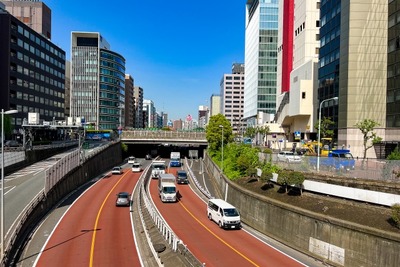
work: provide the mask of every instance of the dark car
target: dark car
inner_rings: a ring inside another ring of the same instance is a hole
[[[130,206],[130,194],[126,192],[120,192],[117,194],[116,205],[117,206]]]
[[[180,171],[177,171],[177,183],[180,184],[187,184],[189,183],[186,171],[182,170],[178,170]]]
[[[5,147],[19,147],[20,145],[20,143],[18,141],[14,140],[9,140],[5,142]]]

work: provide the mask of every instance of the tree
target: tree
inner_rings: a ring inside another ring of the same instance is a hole
[[[321,121],[321,128],[320,130],[321,138],[332,138],[334,134],[334,131],[330,128],[336,123],[332,121],[330,117],[323,117]],[[319,120],[317,120],[315,128],[316,128],[317,132],[319,128]]]
[[[245,136],[249,137],[253,139],[255,136],[257,132],[256,133],[256,128],[252,127],[247,127],[249,128],[246,128],[245,132]]]
[[[302,185],[305,179],[305,177],[303,173],[296,171],[289,171],[285,170],[279,172],[278,180],[277,182],[283,186],[285,187],[285,191],[287,194],[288,190],[288,186],[298,186],[300,189],[300,194],[302,194]]]
[[[4,132],[5,136],[7,136],[11,134],[13,129],[12,127],[10,115],[6,114],[4,116]],[[1,122],[1,115],[0,117],[0,124]],[[5,137],[4,139],[6,139]]]
[[[208,124],[206,128],[206,138],[208,143],[208,147],[210,151],[214,152],[218,151],[221,147],[222,143],[221,137],[222,133],[222,127],[219,126],[221,125],[223,126],[223,135],[222,139],[223,139],[224,146],[233,140],[232,128],[229,121],[225,118],[225,116],[221,114],[216,114],[218,115],[211,116]]]
[[[264,141],[264,137],[268,135],[270,132],[270,130],[269,126],[258,126],[256,130],[257,132],[257,133],[261,134],[262,138],[263,142]]]
[[[369,119],[365,119],[355,124],[355,128],[356,127],[362,132],[363,136],[363,140],[364,154],[363,159],[366,159],[367,150],[371,148],[372,147],[374,143],[379,142],[383,139],[375,134],[374,129],[375,127],[380,125],[379,123],[373,120]],[[371,140],[371,144],[368,144],[370,140]]]

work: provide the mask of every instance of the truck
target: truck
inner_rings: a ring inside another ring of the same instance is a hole
[[[180,152],[171,152],[170,157],[170,167],[181,167],[181,163]]]
[[[349,150],[343,149],[336,149],[338,150],[333,150],[329,151],[327,156],[322,156],[321,155],[319,164],[321,169],[334,170],[340,171],[343,170],[349,171],[355,169],[355,161],[352,155]],[[309,162],[310,165],[315,169],[317,168],[317,164],[318,158],[316,157],[310,157]]]
[[[169,173],[160,174],[158,181],[158,184],[159,196],[162,202],[176,202],[177,200],[177,191],[176,187],[175,180],[176,179],[174,175]]]
[[[166,166],[165,161],[153,161],[151,165],[151,178],[154,179],[158,179],[161,174],[165,174]]]

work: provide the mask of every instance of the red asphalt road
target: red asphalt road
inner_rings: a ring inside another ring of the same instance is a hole
[[[61,220],[48,241],[38,261],[36,266],[56,266],[60,267],[65,266],[140,266],[139,258],[136,250],[130,217],[131,215],[129,207],[115,207],[116,195],[120,191],[132,192],[138,180],[140,173],[132,173],[129,169],[125,169],[123,174],[119,175],[111,175],[100,180],[88,190],[74,203]]]
[[[162,203],[158,195],[157,186],[157,180],[152,180],[150,186],[150,191],[153,199],[159,211],[172,229],[188,248],[201,262],[205,263],[207,267],[214,266],[261,266],[265,267],[272,266],[303,266],[303,265],[282,253],[274,249],[242,230],[223,230],[214,222],[209,220],[207,216],[207,205],[190,189],[188,185],[177,185],[181,198],[179,202],[175,203]],[[171,168],[169,172],[176,174],[177,169]]]

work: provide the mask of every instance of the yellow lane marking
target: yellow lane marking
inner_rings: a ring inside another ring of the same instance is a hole
[[[98,223],[100,216],[100,215],[105,204],[110,195],[115,188],[121,181],[124,177],[126,175],[130,172],[127,171],[126,172],[111,189],[108,193],[101,206],[98,212],[96,219],[95,224],[93,228],[94,229],[92,239],[90,255],[90,259],[89,266],[91,267],[93,266],[93,262],[94,250],[96,236]]]
[[[221,238],[214,233],[191,213],[181,201],[179,201],[180,205],[189,213],[189,215],[193,218],[210,233],[224,244],[235,252],[242,257],[255,266],[260,266],[248,258],[240,252],[226,242]]]

